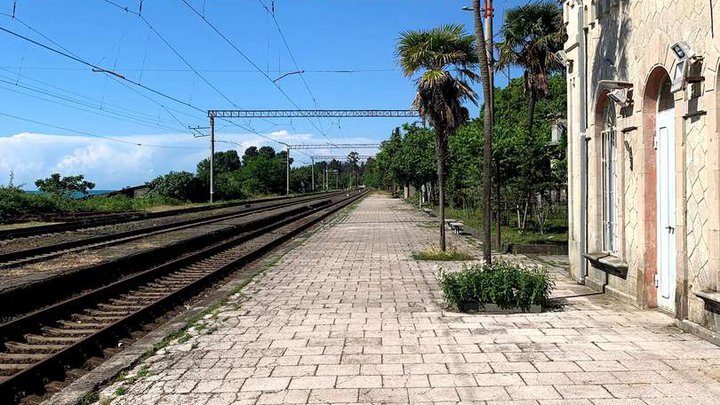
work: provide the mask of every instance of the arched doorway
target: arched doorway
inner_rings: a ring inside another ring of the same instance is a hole
[[[644,201],[643,208],[644,252],[643,256],[644,268],[643,274],[644,290],[643,304],[652,307],[659,307],[674,313],[676,261],[677,255],[675,237],[676,218],[675,209],[675,118],[673,94],[670,92],[671,80],[667,70],[661,66],[656,66],[651,72],[646,82],[643,98],[643,119]]]
[[[677,259],[676,231],[677,225],[676,203],[675,132],[675,105],[673,95],[670,91],[671,83],[669,76],[665,74],[661,79],[658,91],[658,97],[655,128],[657,215],[656,229],[657,237],[657,306],[674,313],[675,307],[676,267]]]

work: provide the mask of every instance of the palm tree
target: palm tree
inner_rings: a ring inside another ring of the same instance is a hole
[[[521,67],[524,71],[524,88],[529,97],[529,110],[528,131],[532,135],[534,124],[535,105],[538,99],[546,97],[548,90],[548,79],[551,74],[562,70],[563,66],[557,54],[563,47],[565,36],[563,25],[562,9],[554,2],[547,1],[529,4],[510,9],[505,16],[505,21],[500,31],[501,40],[497,45],[499,56],[496,67],[498,70],[511,66]]]
[[[474,36],[466,34],[463,25],[444,25],[430,30],[408,31],[401,34],[396,51],[404,76],[409,77],[421,74],[416,81],[417,91],[413,104],[424,121],[429,122],[435,130],[435,147],[438,179],[440,226],[440,241],[439,246],[442,251],[446,251],[444,222],[445,218],[444,208],[445,196],[444,182],[448,139],[468,118],[468,110],[462,105],[466,100],[477,104],[477,95],[466,80],[478,80],[477,75],[473,71],[477,62]]]
[[[478,44],[477,53],[480,64],[483,92],[485,103],[484,114],[484,137],[483,160],[483,258],[488,265],[492,261],[491,250],[491,221],[492,155],[493,120],[494,106],[487,100],[493,100],[490,79],[490,64],[482,22],[480,4],[479,0],[474,0],[473,4],[475,32]]]

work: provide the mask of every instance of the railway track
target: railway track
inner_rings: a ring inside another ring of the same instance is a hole
[[[330,197],[335,194],[323,194],[296,198],[257,202],[253,204],[248,204],[237,210],[190,219],[155,225],[124,231],[117,232],[37,246],[0,253],[0,269],[17,267],[61,256],[70,253],[88,249],[96,249],[147,237],[220,222],[231,219],[240,218],[252,214],[288,206],[302,202],[317,200]]]
[[[68,368],[81,366],[89,358],[102,356],[104,348],[116,347],[119,340],[202,289],[241,269],[243,265],[255,259],[295,235],[362,197],[365,192],[353,192],[347,195],[336,195],[331,202],[289,215],[277,215],[264,225],[243,231],[191,254],[137,273],[1,325],[0,330],[2,349],[0,353],[0,403],[14,403],[27,394],[42,393],[50,382],[65,380]]]
[[[0,240],[7,240],[25,238],[32,238],[40,236],[71,231],[75,231],[130,222],[174,216],[241,206],[251,206],[264,203],[294,199],[300,197],[292,196],[284,196],[263,199],[240,201],[157,212],[130,212],[88,213],[58,214],[45,219],[52,221],[63,221],[59,223],[7,230],[0,230]],[[314,195],[320,195],[324,193],[315,193]]]

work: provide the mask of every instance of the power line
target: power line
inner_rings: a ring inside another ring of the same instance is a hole
[[[186,0],[179,0],[184,4],[196,15],[206,23],[211,28],[229,45],[250,64],[279,90],[283,95],[295,108],[300,109],[300,106],[266,73],[232,41],[225,35],[212,23]],[[331,141],[327,134],[312,121],[308,117],[308,120],[311,124],[316,129],[325,137],[330,141]]]
[[[18,33],[0,26],[0,30],[49,51],[55,53],[89,67],[92,68],[92,72],[103,73],[116,77],[148,91],[175,102],[197,110],[204,113],[205,111],[186,102],[177,98],[145,85],[141,83],[137,82],[111,70],[103,68],[97,65],[82,59],[71,54],[44,44]]]
[[[18,18],[16,18],[13,11],[12,19],[24,25],[27,28],[74,57],[80,59],[78,55],[73,52],[36,29]],[[45,83],[35,79],[29,78],[32,80],[76,95],[90,99],[77,93],[62,89],[54,85]],[[158,103],[162,108],[168,112],[182,127],[186,126],[166,107],[162,104]],[[116,79],[120,78],[136,85],[140,85],[115,73],[114,73],[109,76]],[[136,93],[146,98],[151,99],[119,80],[118,82]],[[102,71],[106,73],[111,73],[107,70],[102,68],[93,68],[93,71]],[[160,93],[144,86],[140,86],[150,91],[157,93]],[[116,3],[106,0],[110,4],[120,8]],[[29,77],[18,73],[19,76]],[[42,44],[36,43],[36,45],[42,46]],[[3,13],[1,14],[8,16],[7,14]]]
[[[370,73],[375,72],[397,72],[397,69],[385,68],[360,68],[356,69],[302,69],[304,73],[314,73],[323,74],[327,73],[340,74]],[[148,72],[192,72],[192,70],[187,68],[176,68],[170,67],[162,68],[132,68],[118,67],[117,70],[128,72],[137,72],[141,71]],[[219,68],[195,69],[199,72],[208,73],[261,73],[254,69],[223,69]],[[80,68],[54,66],[24,66],[23,69],[36,70],[78,71],[84,69]],[[268,73],[282,74],[296,72],[297,70],[290,71],[282,70],[267,70]],[[0,66],[6,68],[11,68],[15,66]]]
[[[21,34],[0,26],[0,31],[4,32],[51,52],[59,55],[91,68],[93,72],[103,73],[107,74],[111,77],[124,81],[152,93],[205,114],[207,111],[173,96],[128,78],[121,74],[87,61],[62,47],[58,45],[62,50],[47,45]],[[284,143],[264,135],[253,129],[241,125],[231,120],[222,119],[235,126],[257,135],[265,139],[282,144]],[[159,101],[152,100],[159,105],[163,106]],[[56,43],[50,39],[49,42]]]
[[[95,114],[107,116],[116,119],[128,122],[144,124],[170,131],[177,131],[177,128],[173,128],[159,123],[155,123],[156,117],[120,107],[113,108],[114,104],[106,103],[109,107],[91,103],[103,103],[99,100],[78,94],[46,83],[35,79],[29,79],[31,80],[56,89],[69,94],[79,96],[80,98],[70,96],[65,94],[53,92],[42,88],[24,84],[19,82],[10,80],[5,76],[0,75],[0,83],[2,83],[34,93],[23,92],[16,89],[9,89],[7,90],[26,95],[50,102],[58,102],[36,95],[38,94],[67,102],[72,104],[60,103],[68,107]],[[83,98],[89,100],[90,102],[82,100]],[[19,76],[26,77],[24,74]],[[89,110],[85,108],[94,109]]]
[[[288,41],[277,20],[275,14],[274,2],[273,2],[271,11],[261,0],[257,0],[271,17],[278,32],[293,63],[296,70],[299,74],[304,86],[311,97],[316,108],[321,109],[321,108],[305,77],[305,70],[300,67],[293,53]],[[326,138],[330,140],[329,136],[325,132],[321,131]]]
[[[4,116],[10,118],[22,121],[45,126],[52,128],[69,132],[112,141],[140,147],[166,148],[171,149],[202,149],[195,147],[189,147],[169,145],[163,145],[140,143],[134,142],[112,137],[95,134],[80,130],[73,129],[56,125],[19,116],[0,112],[0,116]]]
[[[138,12],[133,11],[110,0],[104,0],[105,2],[118,8],[126,12],[138,16],[149,29],[173,52],[190,70],[219,95],[232,105],[237,107],[237,105],[220,90],[214,85],[193,66],[161,33],[142,15]]]
[[[64,97],[25,86],[0,79],[0,83],[7,83],[18,88],[9,88],[5,86],[0,86],[1,88],[14,93],[26,95],[37,99],[56,104],[58,104],[81,111],[123,121],[142,124],[149,125],[172,132],[177,132],[177,129],[164,126],[146,120],[135,118],[118,113],[113,113],[109,111],[94,107],[97,110],[92,110],[93,106],[88,104],[87,109],[77,105],[83,105],[76,100]],[[20,89],[28,89],[30,92],[19,90]],[[57,99],[63,100],[67,102],[57,101]],[[38,94],[46,95],[48,97],[44,97]]]
[[[219,95],[232,105],[238,106],[214,85],[203,75],[189,63],[190,62],[181,55],[149,22],[144,16],[138,14],[139,17],[149,28],[167,47],[171,49],[174,54],[179,58],[204,82],[210,87]]]

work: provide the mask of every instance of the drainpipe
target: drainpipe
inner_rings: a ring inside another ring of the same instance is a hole
[[[587,231],[587,189],[588,185],[587,128],[587,98],[586,91],[587,87],[586,50],[586,41],[584,15],[584,1],[578,0],[578,33],[579,37],[578,62],[579,84],[580,89],[579,118],[579,127],[580,133],[579,137],[580,147],[580,208],[579,257],[580,261],[578,275],[578,284],[584,284],[587,273],[587,261],[584,255],[586,253]]]

